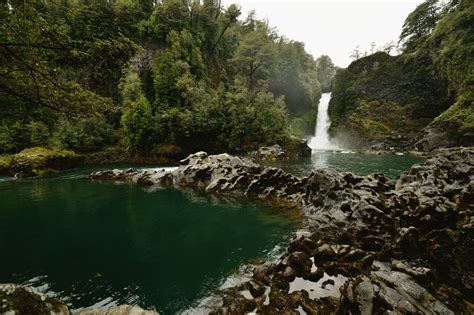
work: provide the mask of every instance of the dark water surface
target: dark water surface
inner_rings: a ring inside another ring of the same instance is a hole
[[[131,185],[91,181],[83,177],[91,170],[81,169],[67,172],[53,178],[17,181],[0,181],[0,282],[28,283],[50,293],[54,293],[71,304],[73,308],[119,304],[136,304],[168,314],[178,312],[191,306],[200,298],[209,294],[229,275],[241,265],[255,258],[267,256],[279,244],[285,243],[300,221],[293,216],[262,205],[256,205],[244,200],[224,200],[190,191],[169,188],[150,191]]]
[[[312,170],[319,168],[331,167],[341,172],[352,172],[358,175],[368,175],[372,173],[383,173],[391,179],[395,179],[403,172],[407,170],[413,165],[418,163],[422,163],[425,159],[420,157],[409,155],[386,155],[364,154],[356,153],[348,151],[344,152],[320,151],[314,151],[311,157],[279,161],[265,161],[265,165],[277,167],[284,169],[284,170],[297,176],[306,176],[310,174]]]

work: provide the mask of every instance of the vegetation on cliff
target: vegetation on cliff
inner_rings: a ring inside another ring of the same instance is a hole
[[[320,92],[315,60],[305,50],[303,44],[282,37],[264,21],[257,20],[252,12],[244,21],[237,20],[241,11],[235,4],[223,9],[219,1],[139,0],[95,1],[77,0],[73,1],[9,1],[0,3],[0,96],[2,103],[0,110],[0,153],[14,153],[31,146],[51,146],[82,152],[96,151],[109,146],[127,147],[130,151],[147,154],[174,149],[189,152],[204,148],[210,151],[245,149],[259,145],[284,141],[291,133],[300,135],[313,130],[314,120],[305,118],[315,114]]]
[[[431,149],[441,144],[440,139],[444,139],[443,145],[468,145],[474,142],[474,107],[472,70],[474,63],[474,36],[472,29],[474,18],[474,5],[468,1],[453,1],[443,5],[435,0],[427,0],[418,6],[415,11],[408,16],[402,29],[401,40],[403,53],[397,56],[391,56],[381,51],[355,61],[346,69],[340,70],[336,73],[333,97],[329,108],[332,121],[331,131],[333,134],[353,129],[364,142],[379,141],[387,137],[395,137],[408,138],[414,141],[420,138],[423,132],[427,133],[435,131],[442,134],[435,139],[423,138],[420,143],[427,142],[422,148]]]

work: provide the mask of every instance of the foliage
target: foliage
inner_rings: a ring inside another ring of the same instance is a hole
[[[92,117],[90,118],[84,118],[77,121],[74,121],[63,119],[60,122],[55,136],[61,147],[80,152],[91,152],[103,148],[104,146],[112,144],[114,141],[113,135],[111,131],[111,127],[103,118],[97,117]]]
[[[134,101],[124,110],[121,121],[124,131],[125,138],[130,148],[135,151],[145,150],[149,144],[152,130],[152,113],[151,106],[146,98],[142,94],[138,99]]]
[[[332,89],[332,79],[334,78],[337,68],[333,63],[329,56],[325,55],[321,55],[316,61],[317,67],[317,76],[318,80],[321,85],[322,92],[330,92]]]
[[[400,42],[403,42],[403,46],[408,50],[412,50],[424,39],[428,36],[435,26],[438,19],[438,4],[439,0],[426,0],[418,5],[413,12],[408,15],[403,25],[400,37]]]
[[[143,154],[152,153],[177,156],[193,150],[205,149],[211,151],[244,149],[282,141],[289,137],[289,118],[300,121],[299,127],[290,129],[301,135],[312,131],[313,120],[321,93],[315,61],[305,50],[303,44],[283,38],[265,21],[257,20],[252,12],[244,21],[239,21],[240,7],[233,5],[223,8],[220,1],[142,0],[71,0],[67,1],[9,1],[0,5],[0,35],[0,96],[2,100],[0,130],[0,152],[17,152],[30,146],[50,144],[81,152],[97,151],[123,140],[131,151]]]

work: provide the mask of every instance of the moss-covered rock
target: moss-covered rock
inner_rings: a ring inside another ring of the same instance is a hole
[[[5,175],[9,174],[8,173],[9,168],[10,169],[12,161],[12,156],[10,155],[1,155],[0,158],[0,174]]]
[[[341,70],[336,74],[335,86],[329,108],[329,113],[332,123],[330,131],[333,135],[342,130],[346,130],[360,138],[366,143],[387,137],[400,136],[411,138],[415,138],[428,123],[450,106],[451,99],[446,88],[447,83],[435,77],[429,58],[423,55],[411,55],[391,56],[383,52],[379,52],[353,62],[347,69]]]
[[[4,156],[1,160],[6,161],[5,164],[4,172],[18,177],[28,177],[45,175],[56,171],[73,167],[78,165],[83,158],[71,151],[41,147],[35,147],[33,148],[26,149],[16,154],[9,156]],[[9,165],[6,163],[10,161]]]

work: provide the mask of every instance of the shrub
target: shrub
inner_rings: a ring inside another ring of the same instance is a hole
[[[152,123],[153,119],[151,106],[146,97],[142,95],[135,101],[130,104],[124,111],[121,119],[121,123],[123,127],[125,139],[129,147],[133,151],[141,151],[150,146],[150,140],[152,133]]]

